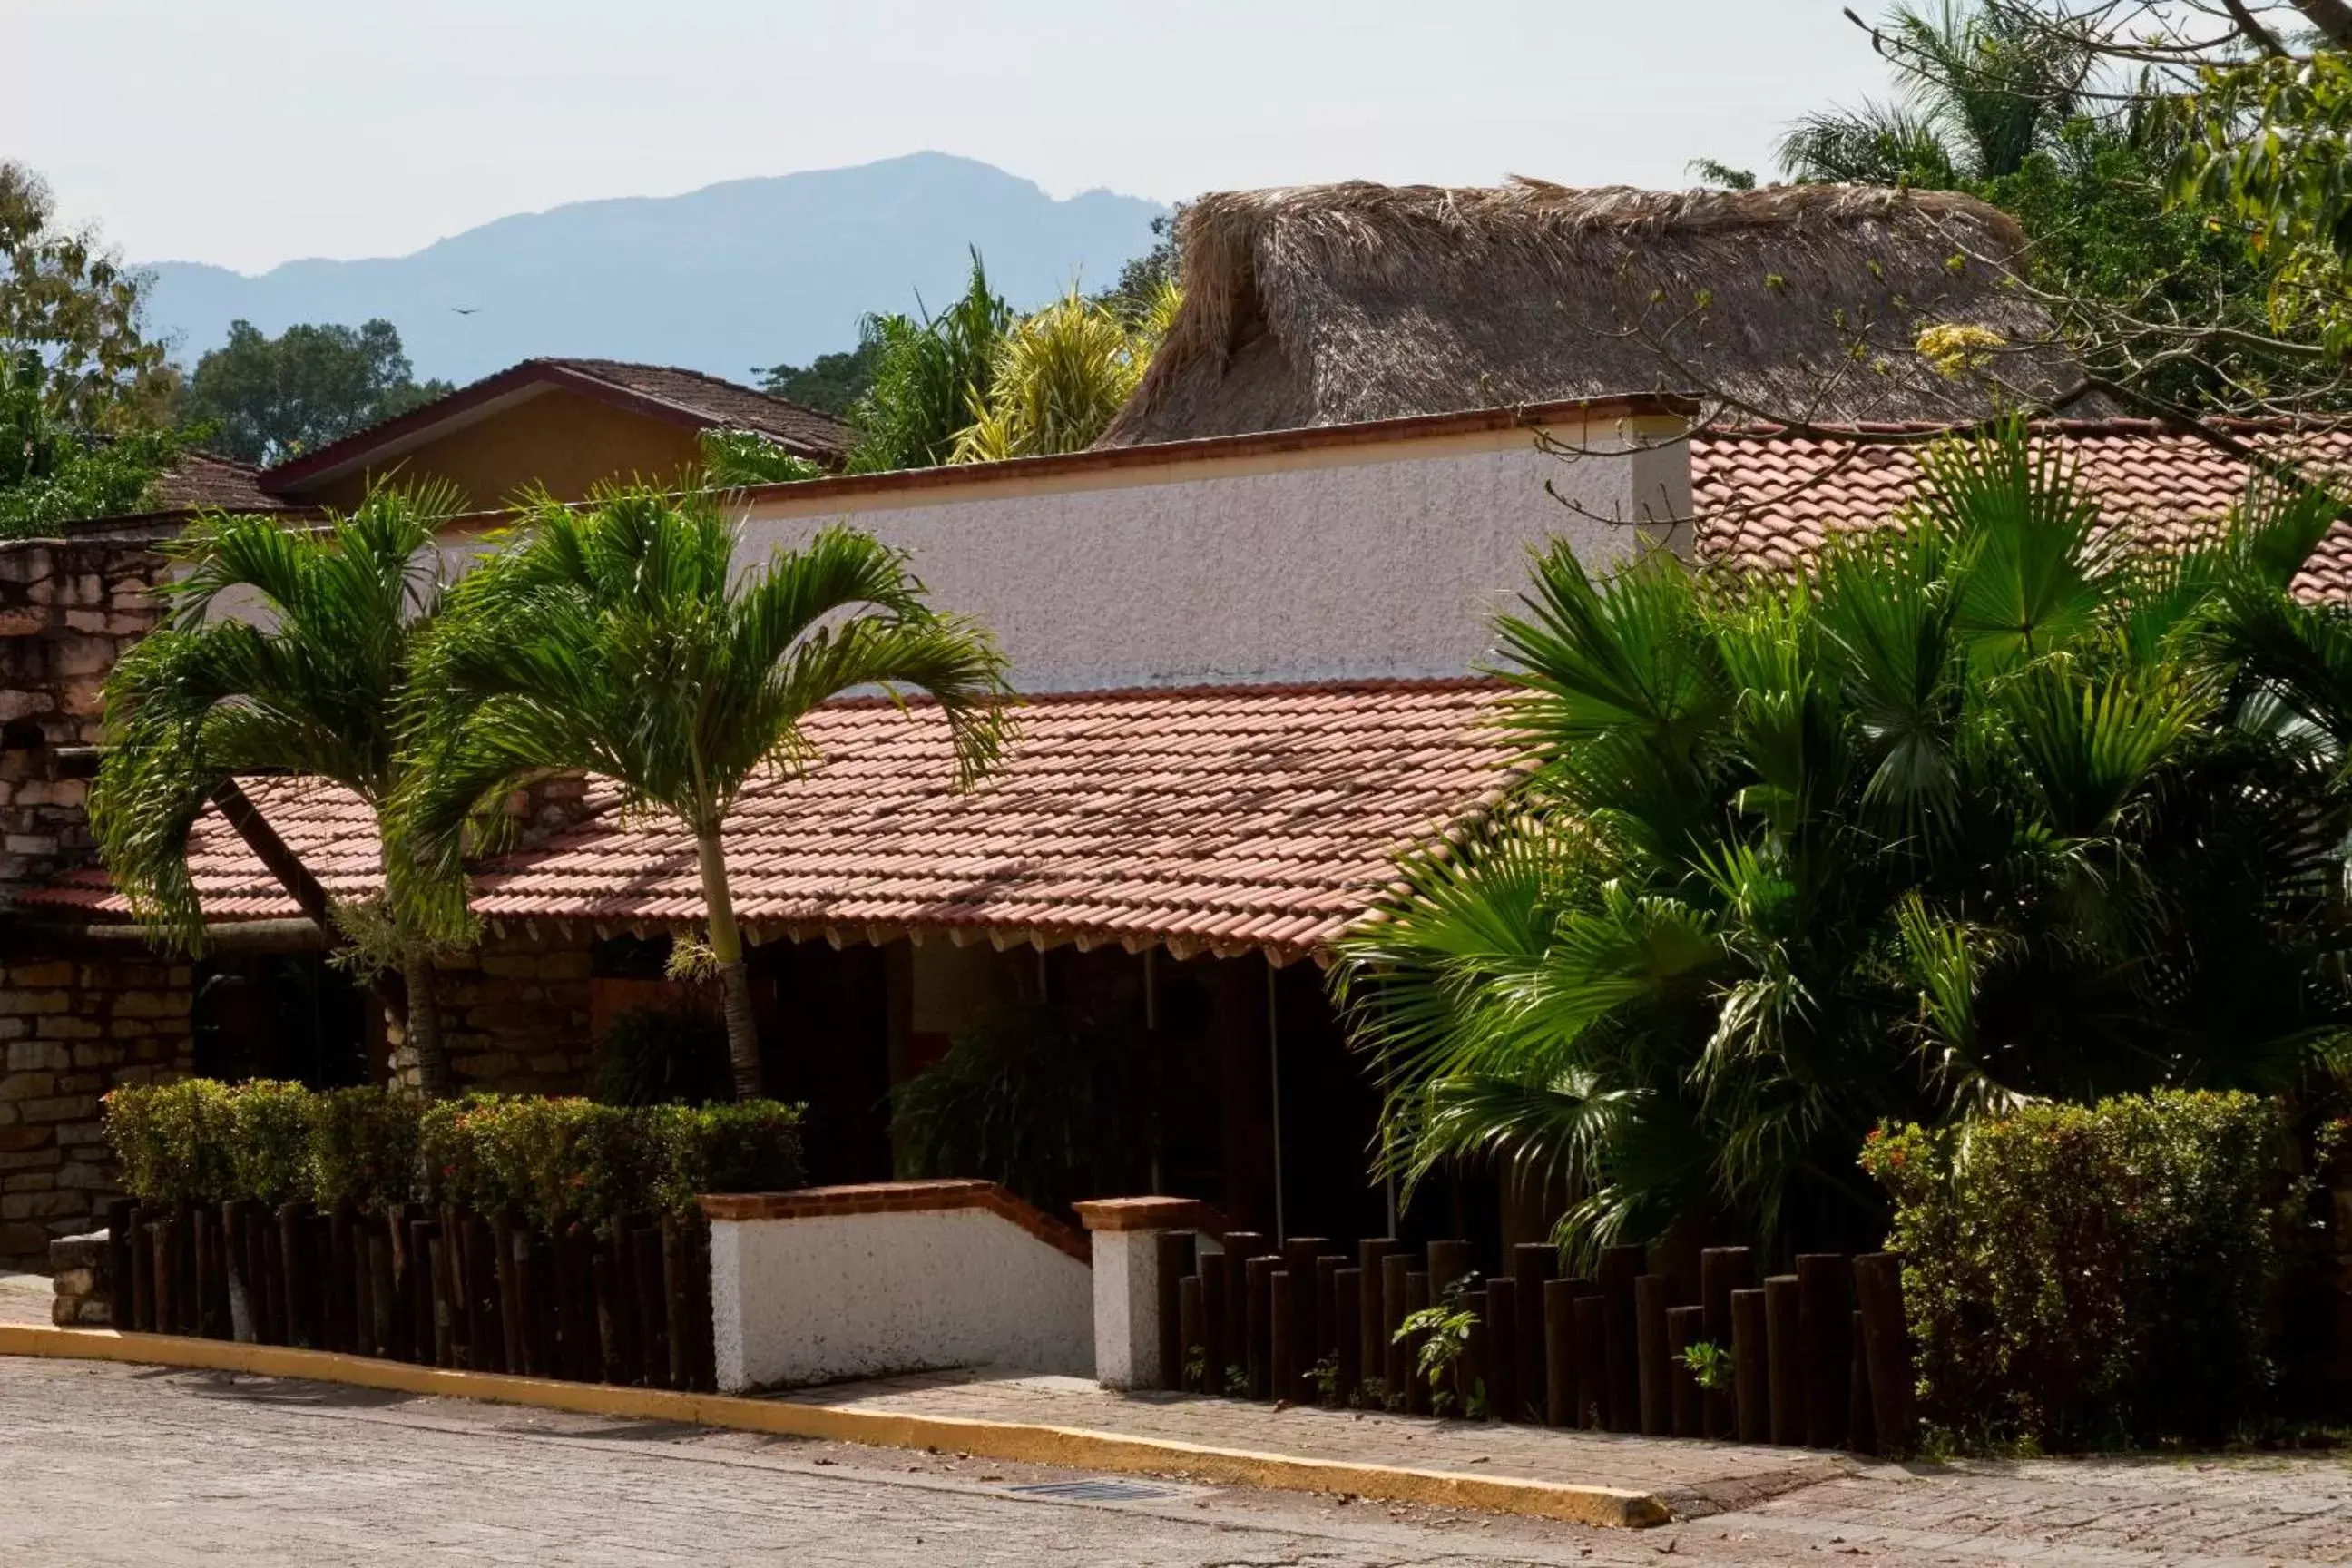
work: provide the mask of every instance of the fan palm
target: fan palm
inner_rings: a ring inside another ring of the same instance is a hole
[[[89,795],[89,816],[102,861],[136,911],[186,951],[202,952],[205,926],[186,860],[188,832],[208,804],[219,802],[240,832],[257,833],[235,784],[238,773],[270,771],[321,777],[353,792],[378,815],[388,889],[408,881],[389,816],[415,758],[402,738],[401,721],[420,636],[436,614],[443,589],[434,542],[436,525],[461,508],[453,489],[378,488],[350,515],[331,515],[320,529],[292,529],[264,516],[215,514],[199,520],[168,550],[184,572],[160,591],[171,601],[167,622],[119,659],[103,689],[109,746]],[[389,925],[346,922],[385,937],[405,983],[406,1035],[421,1089],[431,1096],[446,1091],[447,1068],[440,1037],[432,945],[417,927],[394,916]],[[272,841],[263,842],[265,864],[277,858]]]
[[[1898,5],[1880,29],[1881,47],[1904,81],[1906,102],[1810,114],[1798,121],[1780,142],[1779,158],[1791,179],[1944,187],[2012,174],[2081,110],[2096,56],[2074,32],[2047,26],[2004,0],[1972,5],[1948,0],[1936,13]]]
[[[1507,676],[1522,689],[1504,721],[1530,770],[1505,807],[1471,843],[1408,863],[1406,889],[1343,943],[1334,984],[1387,1087],[1384,1145],[1408,1177],[1454,1160],[1496,1158],[1572,1193],[1561,1239],[1581,1247],[1659,1233],[1685,1215],[1829,1243],[1873,1239],[1881,1203],[1853,1166],[1861,1138],[1884,1117],[1939,1122],[2030,1096],[2083,1098],[2166,1085],[2281,1088],[2352,1026],[2342,857],[2352,814],[2340,782],[2352,677],[2352,621],[2294,603],[2286,587],[2339,504],[2324,496],[2256,496],[2205,546],[2166,556],[2126,550],[2056,463],[2017,434],[1932,455],[1927,493],[1895,527],[1843,537],[1805,582],[1709,579],[1653,557],[1596,581],[1563,546],[1541,558],[1525,613],[1501,622]]]
[[[433,765],[415,779],[406,819],[444,926],[462,920],[462,844],[467,822],[536,775],[584,770],[617,782],[625,812],[667,814],[694,837],[706,906],[709,955],[721,980],[730,1060],[739,1094],[761,1092],[761,1061],[722,835],[734,804],[755,775],[794,773],[814,756],[801,723],[818,703],[861,688],[911,689],[932,697],[951,734],[958,782],[969,784],[998,758],[1006,737],[1003,657],[985,633],[963,620],[932,612],[901,554],[856,529],[834,526],[749,572],[737,571],[738,534],[708,492],[678,496],[640,488],[604,492],[583,510],[544,500],[529,506],[515,535],[458,584],[428,654],[431,702],[419,712]]]

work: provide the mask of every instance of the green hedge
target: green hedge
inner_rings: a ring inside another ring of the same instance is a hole
[[[487,1214],[510,1211],[542,1228],[639,1213],[685,1214],[698,1193],[777,1190],[803,1183],[799,1108],[766,1100],[709,1106],[613,1107],[578,1099],[478,1095],[429,1104],[370,1088],[315,1092],[295,1084],[261,1080],[234,1085],[191,1079],[169,1085],[121,1089],[105,1097],[104,1127],[122,1168],[125,1190],[143,1202],[301,1201],[379,1213],[406,1202],[454,1203]]]
[[[2281,1216],[2294,1194],[2284,1117],[2273,1102],[2242,1094],[2165,1092],[2082,1105],[2033,1105],[1997,1120],[1941,1131],[1885,1128],[1870,1135],[1862,1162],[1895,1202],[1890,1247],[1900,1254],[1926,1415],[1965,1440],[2060,1447],[2222,1439],[2264,1411],[2272,1378],[2263,1307],[2279,1276]]]

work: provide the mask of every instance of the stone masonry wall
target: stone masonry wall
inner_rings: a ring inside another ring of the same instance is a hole
[[[83,805],[87,777],[100,729],[100,691],[106,673],[121,652],[157,624],[163,610],[151,591],[166,566],[154,550],[136,542],[55,540],[0,542],[0,911],[17,891],[87,862],[92,851]]]
[[[106,1200],[116,1192],[114,1168],[100,1126],[100,1097],[110,1088],[184,1076],[193,1067],[190,967],[150,956],[12,956],[0,973],[0,1267],[38,1268],[52,1238],[91,1229],[101,1220]]]
[[[592,1050],[591,960],[586,942],[543,941],[520,933],[487,939],[480,949],[442,961],[440,984],[444,1031],[455,1089],[519,1093],[573,1094],[587,1091]]]

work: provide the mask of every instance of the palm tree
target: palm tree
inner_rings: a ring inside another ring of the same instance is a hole
[[[1897,526],[1843,538],[1804,582],[1713,579],[1654,557],[1596,581],[1563,546],[1543,558],[1524,614],[1500,623],[1507,678],[1522,689],[1505,722],[1531,772],[1480,837],[1407,867],[1407,888],[1343,944],[1334,984],[1386,1088],[1386,1145],[1408,1178],[1454,1161],[1496,1159],[1571,1194],[1560,1238],[1583,1248],[1701,1219],[1832,1245],[1874,1241],[1884,1201],[1854,1167],[1861,1139],[1885,1117],[1938,1125],[2030,1096],[2079,1099],[2162,1086],[2282,1088],[2352,1030],[2352,919],[2340,885],[2352,801],[2341,780],[2352,699],[2352,619],[2294,604],[2287,587],[2339,505],[2326,496],[2259,496],[2205,546],[2168,555],[2124,549],[2059,466],[2015,434],[1931,455],[1927,493]]]
[[[1778,156],[1792,179],[1946,188],[2014,174],[2031,153],[2051,144],[2059,130],[2082,111],[2096,56],[2077,32],[2047,26],[2007,0],[1976,5],[1947,0],[1936,13],[1898,5],[1874,35],[1902,81],[1906,100],[1898,105],[1866,103],[1858,110],[1818,112],[1801,119],[1780,142]]]
[[[517,536],[458,584],[428,654],[430,704],[421,712],[433,764],[415,776],[407,821],[445,924],[462,918],[462,843],[467,822],[536,775],[584,770],[617,782],[624,812],[667,814],[693,835],[706,904],[709,955],[721,979],[730,1058],[739,1096],[761,1093],[761,1061],[722,836],[742,789],[761,773],[793,774],[814,759],[801,723],[817,704],[863,687],[928,693],[950,730],[959,784],[968,785],[998,760],[1007,735],[1003,659],[989,637],[965,621],[930,611],[902,555],[850,527],[830,527],[749,573],[737,570],[738,535],[708,491],[675,496],[640,488],[604,492],[583,510],[543,500],[528,507]]]
[[[260,771],[325,778],[355,794],[378,815],[388,891],[408,883],[390,815],[415,759],[399,729],[419,636],[435,616],[443,591],[434,540],[436,524],[461,509],[454,489],[378,488],[350,515],[331,515],[317,529],[292,528],[263,516],[213,514],[195,522],[168,551],[186,570],[163,590],[172,605],[166,625],[134,646],[112,669],[103,689],[109,742],[89,797],[90,818],[103,864],[137,911],[189,952],[202,952],[205,924],[185,860],[189,830],[209,804],[218,807],[316,920],[331,921],[323,897],[243,797],[236,776]],[[357,910],[333,910],[372,969],[395,964],[405,983],[405,1032],[421,1090],[435,1097],[447,1089],[431,944],[412,921],[371,921]],[[243,603],[260,612],[249,620],[232,608]]]
[[[973,421],[957,437],[950,460],[960,463],[1078,451],[1091,446],[1137,386],[1172,320],[1181,298],[1173,283],[1162,282],[1141,316],[1130,323],[1103,300],[1086,299],[1073,287],[1059,300],[1015,323],[1003,337],[995,354],[991,383],[984,394],[975,390],[970,401]]]

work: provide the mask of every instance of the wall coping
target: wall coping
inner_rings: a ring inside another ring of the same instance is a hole
[[[1085,1229],[1089,1232],[1118,1233],[1142,1231],[1213,1230],[1223,1233],[1222,1217],[1199,1200],[1165,1196],[1131,1196],[1083,1201],[1073,1205]]]
[[[978,1209],[996,1215],[1078,1262],[1091,1267],[1091,1245],[1083,1232],[1047,1215],[991,1181],[953,1179],[821,1186],[771,1193],[702,1195],[697,1200],[707,1218],[715,1222],[748,1222]]]

